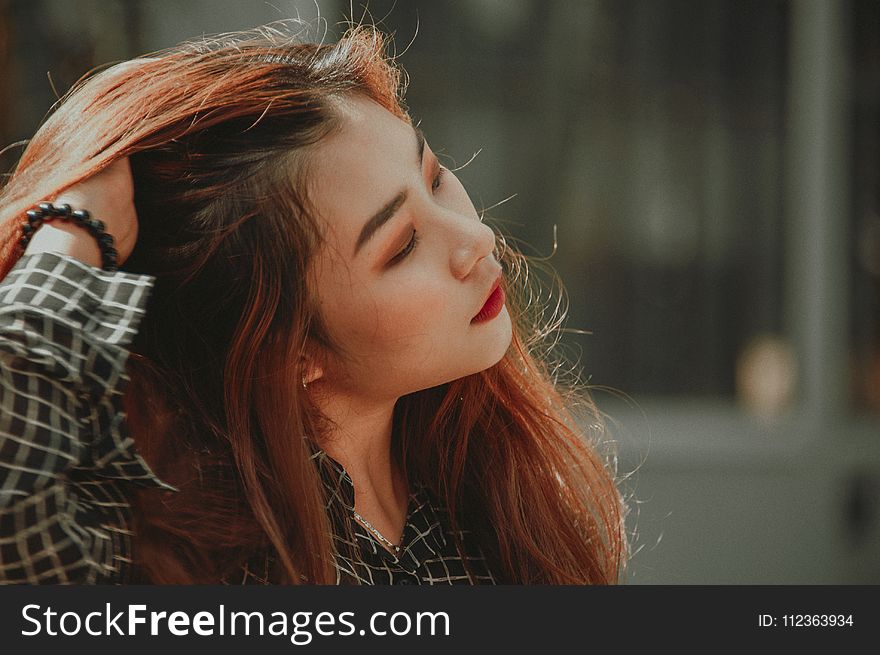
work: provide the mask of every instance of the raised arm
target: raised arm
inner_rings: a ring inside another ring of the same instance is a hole
[[[87,583],[124,581],[131,552],[130,510],[126,497],[131,485],[163,486],[136,453],[126,429],[122,400],[128,379],[125,370],[128,348],[142,318],[154,280],[153,276],[101,271],[99,249],[88,232],[74,225],[46,224],[35,233],[24,255],[0,283],[0,583]],[[132,252],[137,220],[119,221],[126,211],[97,175],[54,201],[88,209],[107,224],[107,231],[117,238],[120,262]],[[103,180],[113,180],[113,170]]]

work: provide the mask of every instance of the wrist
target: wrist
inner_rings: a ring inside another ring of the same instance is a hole
[[[52,252],[71,256],[96,268],[102,268],[102,257],[100,249],[96,241],[86,230],[76,225],[58,221],[43,225],[31,238],[23,254],[33,254],[41,252]]]
[[[76,257],[92,265],[108,271],[117,271],[118,253],[114,247],[114,238],[104,231],[105,227],[104,222],[92,218],[90,212],[84,209],[72,209],[68,203],[57,206],[45,201],[27,212],[27,222],[22,224],[22,236],[19,243],[23,252],[28,253],[51,251]],[[35,246],[30,246],[36,236],[41,234]]]

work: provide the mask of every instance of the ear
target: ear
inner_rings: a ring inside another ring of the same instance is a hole
[[[303,373],[303,381],[306,385],[310,384],[319,379],[323,376],[323,368],[318,364],[313,362],[308,358],[304,357]]]
[[[301,369],[303,372],[303,383],[307,385],[323,377],[325,368],[323,363],[324,359],[322,349],[315,344],[310,344],[305,352],[301,356]]]

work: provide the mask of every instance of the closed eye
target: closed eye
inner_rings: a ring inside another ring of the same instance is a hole
[[[398,263],[407,257],[415,248],[419,240],[419,236],[416,230],[414,228],[413,230],[411,238],[406,247],[391,260],[390,264],[394,264]]]
[[[414,228],[410,240],[402,251],[395,255],[389,263],[390,264],[394,264],[398,263],[407,257],[415,248],[419,241],[419,236],[416,230]],[[436,193],[442,185],[443,181],[442,179],[445,168],[441,166],[438,166],[438,171],[432,182],[432,192]]]
[[[443,182],[443,174],[446,169],[442,166],[438,166],[438,171],[432,183],[432,191],[435,192],[439,189]]]

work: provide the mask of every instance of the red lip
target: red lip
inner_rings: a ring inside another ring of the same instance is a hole
[[[479,312],[471,319],[471,323],[478,323],[488,321],[494,318],[499,314],[505,303],[505,295],[503,290],[500,285],[503,277],[503,273],[499,273],[490,290],[487,298]]]

